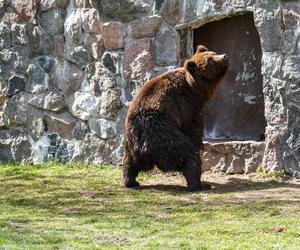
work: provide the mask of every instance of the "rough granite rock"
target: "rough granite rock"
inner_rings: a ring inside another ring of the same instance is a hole
[[[73,131],[75,127],[76,120],[68,113],[58,113],[60,114],[49,112],[45,112],[44,114],[44,118],[46,126],[48,132],[52,133],[56,133],[61,137],[67,139],[72,139],[73,135]]]
[[[285,98],[285,83],[275,78],[272,78],[268,80],[266,78],[264,88],[263,90],[266,96],[265,97],[265,117],[268,124],[277,125],[282,125],[287,123],[287,110],[285,104],[286,103]]]
[[[101,118],[102,117],[107,119],[111,119],[113,120],[117,118],[118,112],[121,107],[120,96],[120,91],[117,89],[109,89],[101,94],[101,101],[99,114]]]
[[[283,61],[283,56],[281,53],[277,52],[264,52],[262,56],[262,73],[267,76],[278,78],[279,77],[281,73],[281,69]]]
[[[282,37],[282,47],[281,49],[284,54],[293,54],[295,52],[297,40],[297,36],[295,35],[295,31],[293,30],[287,30],[283,32]]]
[[[244,159],[242,157],[238,157],[235,155],[229,155],[229,160],[227,162],[227,166],[225,166],[226,170],[225,169],[226,173],[231,174],[240,174],[244,173],[244,168],[243,170],[244,163]]]
[[[300,13],[300,6],[298,1],[284,1],[283,8],[283,22],[286,29],[295,28],[295,27],[299,27],[300,21],[299,17]]]
[[[132,21],[130,24],[128,34],[133,38],[153,37],[156,35],[159,25],[161,21],[161,17],[157,15],[153,15],[153,16],[146,17],[141,19]]]
[[[10,21],[22,22],[26,21],[35,23],[35,18],[37,11],[37,1],[35,0],[14,0],[10,3],[12,4],[13,13],[9,13],[12,14],[8,16],[8,19],[10,19]]]
[[[31,93],[40,93],[48,89],[49,85],[49,76],[38,63],[34,62],[33,62],[28,65],[27,74],[29,81],[27,86],[26,87],[26,91],[27,91]]]
[[[66,106],[63,93],[60,91],[55,90],[51,90],[45,93],[41,93],[36,95],[32,98],[29,101],[30,104],[38,108],[47,110],[52,111],[58,111],[62,109]]]
[[[14,127],[18,127],[22,126],[27,127],[27,131],[35,138],[40,137],[44,130],[44,125],[42,117],[42,113],[35,108],[29,105],[29,100],[31,96],[29,94],[20,92],[9,99],[4,103],[3,108],[3,124],[7,127],[13,128]]]
[[[247,173],[255,172],[257,168],[262,166],[263,156],[264,156],[265,144],[264,142],[246,141],[231,141],[229,142],[204,142],[204,150],[202,154],[203,167],[204,171],[211,170],[215,172],[222,171],[230,174]]]
[[[1,16],[1,19],[4,14],[6,10],[7,4],[5,0],[0,0],[0,18]]]
[[[289,80],[300,82],[300,56],[298,55],[296,56],[290,56],[286,58],[283,64],[282,70],[283,72],[283,77]]]
[[[210,171],[208,170],[217,171],[221,171],[223,165],[224,166],[226,162],[225,159],[225,157],[221,154],[213,153],[215,152],[204,151],[201,156],[202,158],[203,168],[202,166],[202,171]]]
[[[62,8],[66,8],[67,4],[69,0],[40,0],[40,6],[42,11],[48,11],[50,9]]]
[[[82,28],[87,32],[93,33],[96,32],[100,32],[101,30],[101,23],[99,13],[97,9],[93,8],[89,9],[84,9],[82,13]]]
[[[101,16],[103,15],[105,19],[109,19],[118,20],[125,22],[131,21],[137,18],[142,16],[146,16],[149,13],[151,13],[153,8],[154,2],[153,0],[121,0],[123,1],[117,0],[102,0],[101,3],[101,7],[102,11]]]
[[[71,160],[77,162],[89,163],[98,164],[103,163],[103,157],[102,155],[105,149],[106,145],[106,141],[99,138],[90,133],[88,133],[83,139],[83,140],[77,142],[74,146],[74,153],[72,156]]]
[[[260,35],[260,39],[262,47],[262,50],[266,52],[277,51],[280,49],[282,33],[281,22],[281,9],[279,5],[278,6],[278,1],[274,1],[270,2],[270,8],[262,8],[260,7],[266,7],[266,1],[262,1],[257,5],[262,6],[256,8],[255,11],[256,23],[255,23]]]
[[[160,12],[163,19],[166,22],[170,25],[174,25],[180,21],[182,17],[183,12],[182,3],[183,5],[183,0],[174,0],[170,1],[164,1],[163,6],[162,4],[161,12]]]
[[[0,50],[7,48],[11,46],[12,38],[11,28],[11,24],[7,22],[1,21],[0,24]]]
[[[39,139],[43,134],[45,130],[45,126],[43,118],[43,113],[42,111],[35,108],[36,107],[29,106],[28,108],[26,125],[28,133],[29,133],[31,137],[35,140]]]
[[[83,68],[90,63],[92,59],[90,50],[87,48],[83,46],[78,46],[71,49],[69,49],[66,53],[65,58],[69,61],[75,64],[80,68],[82,69]]]
[[[51,78],[52,81],[54,85],[66,95],[69,95],[76,92],[80,86],[83,80],[83,72],[75,65],[67,61],[63,61],[65,62],[59,64],[56,68]]]
[[[54,58],[47,56],[40,56],[36,58],[35,59],[35,60],[43,70],[47,73],[49,73],[54,69],[56,64],[56,60]]]
[[[73,133],[73,138],[76,140],[83,140],[83,139],[86,134],[90,132],[89,128],[85,122],[80,120],[78,120],[75,125],[75,127]]]
[[[88,122],[88,124],[90,128],[92,133],[96,134],[102,139],[107,140],[112,138],[115,137],[116,133],[116,130],[115,123],[111,121],[101,118],[102,119],[97,119],[91,118]]]
[[[98,39],[102,39],[102,35],[101,34],[89,33],[84,33],[83,42],[84,45],[88,46],[92,46],[93,43],[96,43],[100,40]]]
[[[56,159],[60,162],[63,163],[67,163],[71,158],[73,154],[73,150],[74,151],[72,143],[69,141],[65,140],[62,138],[57,134],[53,133],[54,134],[48,134],[47,137],[49,138],[50,142],[50,144],[48,150],[47,160]]]
[[[118,116],[115,122],[116,134],[116,135],[112,140],[108,140],[109,143],[109,147],[113,148],[113,150],[107,150],[106,152],[105,159],[112,164],[118,165],[119,163],[119,159],[123,158],[124,147],[124,143],[125,137],[124,133],[119,133],[119,131],[124,131],[125,124],[124,123],[125,118],[127,114],[128,107],[124,106],[119,110]]]
[[[7,80],[14,74],[24,75],[26,73],[28,61],[28,51],[26,47],[16,45],[13,48],[0,50],[0,70],[1,74],[0,77],[6,80]]]
[[[81,43],[82,35],[82,27],[81,10],[79,9],[75,9],[77,10],[73,10],[70,14],[67,15],[64,25],[64,33],[66,41],[66,46],[68,47],[72,47],[77,45]]]
[[[283,158],[285,162],[285,166],[284,167],[287,172],[291,175],[296,177],[300,177],[300,127],[299,122],[291,131],[287,138],[286,142],[284,146],[284,151]]]
[[[150,38],[144,38],[142,39],[136,39],[128,41],[125,48],[124,61],[124,69],[125,77],[128,79],[133,79],[141,77],[143,78],[144,77],[146,72],[151,70],[153,66],[153,59],[152,50],[153,48],[152,43],[152,39]]]
[[[39,26],[36,26],[31,24],[27,26],[27,33],[28,43],[27,41],[28,47],[28,57],[32,58],[39,55],[44,53],[48,51],[48,47],[46,43],[46,34],[44,30]]]
[[[3,117],[4,123],[6,127],[17,127],[22,125],[26,125],[28,109],[29,109],[28,101],[30,97],[28,94],[24,93],[19,93],[5,101],[4,105],[3,106]]]
[[[100,96],[102,92],[106,91],[110,89],[116,88],[116,82],[115,75],[107,68],[101,63],[100,62],[96,62],[96,63],[91,64],[86,68],[85,73],[86,78],[89,80],[90,88],[94,96]]]
[[[100,98],[96,98],[91,92],[87,91],[77,91],[79,92],[75,92],[74,96],[70,96],[67,101],[67,105],[69,109],[74,116],[79,118],[83,120],[87,120],[91,118],[96,116],[97,118],[99,111],[98,112],[98,108],[101,102]]]
[[[47,161],[52,160],[56,160],[62,163],[66,163],[66,162],[70,161],[73,154],[73,143],[70,142],[65,140],[55,133],[47,133],[36,142],[32,147],[32,160],[34,164],[40,164]]]
[[[102,25],[102,36],[105,48],[109,50],[119,49],[123,47],[124,33],[124,28],[122,23],[118,22],[107,22]]]
[[[17,44],[21,45],[26,46],[28,42],[28,39],[26,30],[26,26],[25,24],[21,24],[13,23],[11,27],[12,35],[12,42],[13,44]]]
[[[155,45],[156,51],[156,64],[160,66],[164,66],[169,65],[176,64],[177,60],[177,33],[174,27],[170,26],[166,23],[162,22],[158,31],[158,33],[156,37]]]
[[[268,126],[266,129],[266,146],[262,166],[268,170],[279,170],[284,169],[283,156],[282,152],[283,144],[283,139],[288,129],[284,126]]]
[[[119,65],[117,65],[118,63],[118,54],[110,52],[105,52],[102,57],[101,60],[102,64],[113,73],[119,73],[119,71],[117,71]]]
[[[130,106],[129,105],[132,99],[136,93],[139,88],[140,88],[142,84],[141,81],[131,80],[129,81],[127,81],[124,92],[124,99],[121,99],[122,103],[126,105],[126,106]]]
[[[4,88],[1,87],[1,84],[0,87],[0,112],[3,112],[2,111],[4,102],[8,99],[7,95],[6,97],[4,93]],[[3,118],[2,113],[1,113],[0,118],[1,119]],[[1,125],[1,121],[0,123]]]
[[[85,45],[89,48],[92,58],[96,60],[101,58],[105,50],[104,45],[103,39],[101,34],[93,33],[85,33],[83,40],[84,45]]]
[[[293,112],[294,115],[299,114],[296,111],[300,112],[300,108],[299,110],[300,104],[300,82],[293,82],[295,83],[290,83],[287,89],[286,93],[288,97],[288,99],[291,103],[290,102],[290,106],[295,106],[296,109],[292,110],[296,112]],[[300,115],[298,118],[300,119]],[[298,102],[298,106],[297,104]],[[291,109],[290,111],[292,111]]]
[[[288,139],[286,141],[286,147],[287,145],[291,153],[295,156],[295,158],[299,163],[300,161],[300,124],[297,124],[293,129],[289,135]]]
[[[26,132],[22,129],[11,129],[9,130],[1,130],[0,133],[0,163],[13,162],[30,163],[31,161],[31,147],[30,140]]]
[[[250,173],[256,172],[256,170],[260,167],[261,167],[263,159],[264,150],[260,151],[262,152],[258,152],[255,154],[246,158],[244,158],[244,163],[243,172],[247,174]]]
[[[300,103],[298,104],[299,106],[297,107],[298,106],[293,104],[295,103],[291,103],[289,106],[288,118],[289,120],[289,131],[290,131],[287,135],[285,139],[287,140],[289,133],[292,133],[293,131],[297,131],[297,128],[300,123],[300,108],[299,110]],[[284,150],[290,152],[290,150],[289,145],[287,149],[288,150]],[[285,143],[284,148],[285,149],[286,149],[287,143]],[[294,146],[297,147],[299,147],[299,145]],[[299,157],[298,155],[296,158]]]
[[[16,75],[13,75],[9,80],[8,86],[6,90],[4,95],[7,97],[11,97],[16,94],[25,89],[25,83],[24,78]]]
[[[64,9],[52,9],[40,15],[40,23],[42,28],[43,28],[47,35],[52,36],[58,34],[60,34],[64,32],[64,19],[66,14]]]
[[[64,40],[64,36],[62,35],[55,35],[52,41],[53,41],[52,45],[53,45],[52,49],[52,53],[51,54],[58,59],[61,60],[64,58],[64,45],[65,41]]]
[[[101,10],[101,1],[97,0],[74,0],[73,5],[74,3],[74,7],[79,8],[95,8]]]
[[[283,158],[285,162],[285,168],[284,166],[285,171],[293,177],[295,177],[299,178],[300,176],[300,170],[299,172],[300,167],[299,160],[298,160],[291,154],[287,152],[284,152],[283,154]]]

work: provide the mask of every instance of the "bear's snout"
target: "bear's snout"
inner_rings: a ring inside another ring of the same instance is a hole
[[[226,55],[228,54],[223,54],[222,57],[222,61],[224,62],[228,62],[229,60],[228,56]]]
[[[227,68],[229,64],[229,56],[228,58],[227,54],[223,54],[218,56],[219,61],[223,67]]]
[[[219,55],[215,55],[214,57],[214,60],[219,63],[223,63],[225,66],[228,65],[229,61],[229,59],[227,55],[228,54],[223,54]]]

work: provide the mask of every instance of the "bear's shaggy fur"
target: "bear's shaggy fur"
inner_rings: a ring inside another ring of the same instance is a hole
[[[169,71],[145,83],[134,98],[129,108],[126,120],[125,129],[125,154],[123,162],[123,179],[125,187],[134,187],[140,184],[135,180],[140,171],[144,171],[151,170],[155,165],[163,171],[181,171],[186,178],[188,191],[209,189],[210,185],[201,183],[200,179],[201,175],[201,161],[199,152],[202,147],[203,121],[202,111],[204,105],[208,99],[212,97],[219,83],[226,73],[228,66],[228,59],[226,55],[218,55],[203,46],[199,45],[195,54],[191,59],[185,62],[184,67]]]

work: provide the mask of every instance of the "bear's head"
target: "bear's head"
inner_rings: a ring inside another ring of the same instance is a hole
[[[189,84],[207,95],[208,99],[215,95],[214,94],[219,84],[225,75],[227,71],[229,64],[228,56],[225,54],[219,55],[214,52],[210,51],[205,47],[201,45],[199,45],[196,52],[193,57],[185,62],[184,67],[186,70],[186,78]]]

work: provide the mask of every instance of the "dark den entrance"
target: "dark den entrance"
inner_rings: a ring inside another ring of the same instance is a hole
[[[262,87],[261,62],[261,58],[262,54],[258,31],[255,26],[252,12],[242,15],[223,19],[219,21],[208,23],[194,30],[194,49],[200,44],[205,45],[208,49],[220,54],[226,53],[229,57],[230,65],[227,77],[220,87],[217,96],[207,104],[204,111],[205,119],[205,131],[204,135],[205,139],[247,140],[260,140],[264,139],[264,135],[266,123],[264,115],[264,99]]]

